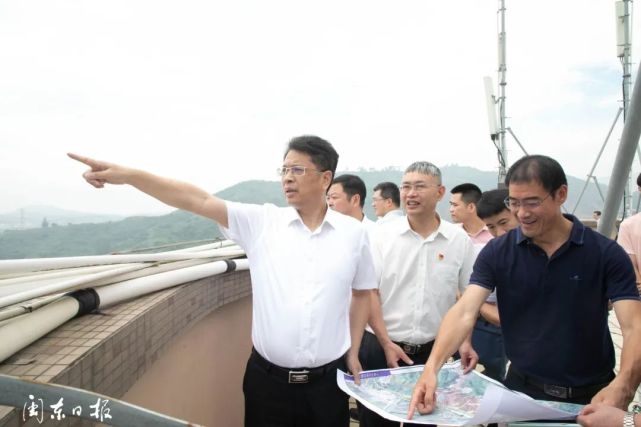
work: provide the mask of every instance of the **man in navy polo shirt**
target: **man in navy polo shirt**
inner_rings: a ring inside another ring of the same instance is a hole
[[[564,215],[560,209],[567,198],[568,190],[566,177],[559,163],[547,156],[524,156],[511,167],[506,177],[509,193],[506,204],[519,221],[519,227],[489,242],[479,254],[466,292],[443,320],[432,353],[414,390],[409,410],[410,418],[414,412],[428,413],[434,409],[438,370],[472,330],[481,306],[493,289],[497,289],[497,300],[507,356],[512,362],[504,383],[508,387],[525,393],[537,399],[554,400],[577,403],[601,402],[622,408],[626,408],[641,380],[641,304],[635,284],[635,276],[629,257],[615,242],[587,228],[572,215]],[[607,322],[608,300],[612,301],[624,338],[619,375],[614,376],[615,356]]]

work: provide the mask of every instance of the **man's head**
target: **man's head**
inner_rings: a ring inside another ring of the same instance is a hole
[[[345,174],[335,178],[327,194],[327,201],[330,207],[335,210],[346,215],[352,216],[360,221],[363,219],[363,209],[366,193],[366,186],[362,179],[355,175]]]
[[[598,210],[594,210],[592,215],[593,217],[593,219],[598,220],[601,216],[602,212]]]
[[[316,136],[302,136],[291,139],[288,144],[284,157],[282,166],[279,170],[283,190],[288,204],[298,209],[324,203],[325,195],[331,183],[335,173],[338,161],[338,154],[330,143]]]
[[[374,209],[377,217],[382,217],[389,212],[393,210],[399,209],[400,203],[400,192],[398,186],[391,182],[383,182],[378,184],[373,188],[374,192],[372,198],[372,206]]]
[[[414,217],[427,217],[435,215],[436,209],[436,205],[443,197],[445,189],[442,185],[440,169],[430,162],[421,161],[414,163],[407,167],[404,173],[400,187],[401,203],[407,215],[410,219]]]
[[[509,191],[507,202],[508,206],[517,219],[524,235],[535,240],[554,230],[555,225],[560,224],[562,217],[561,207],[567,198],[568,191],[567,180],[564,172],[559,163],[550,157],[539,155],[529,155],[521,158],[511,166],[507,174],[505,182]]]
[[[508,196],[508,189],[498,189],[484,192],[477,204],[476,209],[478,217],[485,223],[489,231],[494,237],[498,237],[519,226],[517,219],[505,205],[505,201]]]
[[[450,205],[449,211],[453,222],[465,224],[472,219],[476,221],[476,205],[481,197],[481,191],[479,187],[471,183],[465,183],[456,186],[451,190]]]

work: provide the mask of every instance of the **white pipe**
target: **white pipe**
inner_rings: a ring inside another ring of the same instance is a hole
[[[38,276],[55,278],[87,272],[88,273],[100,271],[111,268],[110,265],[94,265],[87,267],[73,267],[65,268],[55,271],[48,270]],[[173,253],[186,253],[201,252],[206,250],[215,249],[232,248],[241,249],[233,240],[223,240],[207,244],[185,248],[177,250],[158,252],[162,254]],[[36,276],[33,271],[25,271],[21,272],[16,272],[9,274],[0,274],[0,287],[6,281],[12,280],[21,281],[29,281]],[[139,254],[117,254],[120,255],[141,255]],[[111,257],[116,255],[100,255],[102,256]]]
[[[189,247],[177,250],[167,251],[167,253],[177,253],[194,252],[207,250],[212,249],[218,249],[227,248],[233,246],[238,246],[233,240],[224,240],[215,242],[198,246]]]
[[[175,286],[182,283],[198,280],[210,276],[222,273],[227,270],[227,263],[224,261],[215,261],[209,263],[161,273],[150,276],[142,277],[99,288],[96,291],[100,298],[100,309],[109,306],[153,292]]]
[[[78,281],[85,281],[89,277],[108,277],[122,272],[124,268],[140,269],[153,264],[139,263],[131,263],[127,264],[118,264],[106,266],[109,268],[102,268],[102,271],[98,271],[91,273],[87,273],[61,276],[60,278],[45,278],[38,280],[34,277],[34,281],[20,281],[16,283],[9,282],[8,284],[3,281],[0,285],[0,298],[7,295],[11,295],[20,292],[25,292],[34,289],[41,288],[57,284]],[[37,277],[42,275],[33,275]]]
[[[10,318],[6,318],[4,319],[0,318],[0,327],[13,321],[14,320],[26,315],[28,312],[26,311],[24,311],[20,313],[15,315]]]
[[[49,281],[65,277],[95,273],[107,270],[113,269],[115,265],[102,265],[100,266],[80,267],[57,270],[53,270],[42,273],[35,273],[31,272],[23,274],[19,276],[1,279],[0,280],[0,288],[6,285],[11,285],[21,283],[32,283],[36,281]],[[134,265],[133,263],[131,264],[120,264],[115,267],[118,267],[128,265]]]
[[[56,258],[22,259],[18,260],[0,260],[0,275],[32,271],[40,271],[75,267],[123,263],[144,262],[175,261],[196,258],[207,258],[225,256],[242,256],[245,252],[241,249],[236,249],[230,248],[216,249],[194,253],[169,253],[147,254],[113,255],[85,256],[74,257]]]
[[[160,264],[148,264],[146,268],[144,269],[131,272],[118,277],[116,282],[113,278],[108,278],[92,282],[92,287],[99,287],[113,284],[128,280],[134,279],[140,277],[153,275],[165,272],[207,263],[213,261],[208,259],[192,259],[190,260],[169,262]]]
[[[125,274],[120,274],[113,277],[107,277],[97,280],[83,281],[67,286],[67,282],[61,286],[66,292],[89,287],[89,285],[94,288],[109,285],[123,281],[156,274],[211,262],[206,259],[196,259],[194,260],[179,261],[161,264],[123,264],[123,266],[141,266],[141,268]],[[16,305],[12,307],[8,306],[0,310],[0,321],[18,316],[32,311],[60,297],[63,293],[45,297],[29,302],[26,298],[16,303],[11,303]],[[110,269],[115,269],[111,265]]]
[[[14,318],[25,314],[29,312],[29,309],[23,306],[17,305],[9,307],[4,309],[0,310],[0,322],[6,321],[8,319]]]
[[[79,308],[79,304],[77,300],[71,297],[62,297],[61,299],[32,313],[16,318],[0,327],[0,361],[4,360],[23,348],[45,335],[60,325],[73,318],[77,313]]]
[[[58,300],[42,308],[14,319],[0,326],[0,362],[17,352],[77,315],[80,305],[74,297],[64,296]],[[100,308],[112,305],[149,293],[221,273],[227,271],[227,261],[215,261],[203,265],[199,265],[140,278],[112,285],[105,286],[96,290],[100,299]],[[236,270],[245,270],[250,267],[246,258],[232,261],[236,266]]]
[[[59,292],[73,288],[81,287],[85,287],[93,281],[109,277],[113,277],[147,267],[143,264],[130,266],[115,269],[108,271],[86,275],[81,277],[68,279],[59,282],[17,292],[11,289],[2,289],[2,294],[0,294],[0,307],[4,307],[33,298]]]
[[[16,317],[23,314],[31,312],[38,309],[43,306],[47,305],[65,295],[65,293],[59,293],[61,294],[56,294],[38,298],[28,301],[24,302],[0,309],[0,321]]]

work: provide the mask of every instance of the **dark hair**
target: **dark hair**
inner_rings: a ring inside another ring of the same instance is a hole
[[[599,216],[603,213],[599,210],[596,210],[594,211],[593,212],[593,213],[599,215]]]
[[[641,173],[640,173],[637,178],[637,186],[641,187]]]
[[[484,192],[476,205],[476,213],[479,218],[484,219],[498,214],[508,209],[505,205],[504,200],[508,197],[509,193],[507,189],[497,189]]]
[[[374,187],[373,190],[375,192],[380,190],[381,197],[384,199],[391,199],[393,204],[397,207],[401,206],[400,205],[400,193],[399,189],[397,185],[391,182],[381,182]]]
[[[509,168],[505,180],[506,187],[511,183],[523,183],[538,182],[545,190],[551,194],[563,185],[567,185],[567,179],[562,167],[557,161],[547,156],[541,155],[529,155],[521,158]]]
[[[331,184],[341,184],[344,192],[345,192],[350,200],[354,195],[358,194],[360,197],[360,204],[361,208],[364,207],[365,200],[366,194],[366,187],[364,181],[359,177],[355,175],[349,174],[345,174],[336,177]]]
[[[291,139],[288,144],[284,157],[292,150],[300,152],[309,155],[313,164],[321,171],[331,171],[333,177],[335,176],[339,155],[331,144],[327,141],[319,137],[311,135],[303,135]]]
[[[481,197],[481,191],[479,187],[474,184],[470,183],[464,183],[454,187],[451,191],[451,194],[461,194],[461,200],[466,204],[472,203],[477,204]]]

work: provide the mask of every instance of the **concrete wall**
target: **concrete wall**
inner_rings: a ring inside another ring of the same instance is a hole
[[[243,425],[243,409],[242,379],[247,359],[251,350],[250,330],[251,326],[251,298],[247,297],[239,301],[228,304],[211,313],[179,338],[134,385],[122,398],[122,400],[192,422],[208,426],[234,427]]]
[[[242,425],[242,373],[250,351],[251,287],[249,271],[240,271],[207,278],[152,294],[69,321],[0,364],[0,373],[38,382],[59,384],[92,391],[117,399],[125,397],[134,403],[193,422],[208,425]],[[22,410],[0,405],[0,427],[37,426],[51,426],[60,427],[93,424],[70,416],[62,421],[49,420],[47,416],[42,424],[32,417],[22,421]],[[126,426],[127,421],[112,413],[114,424]],[[75,404],[64,399],[70,410]],[[43,402],[45,408],[57,402]],[[27,403],[29,397],[17,396]]]

